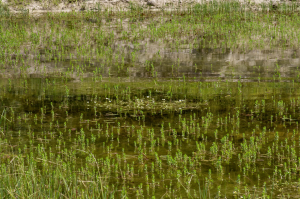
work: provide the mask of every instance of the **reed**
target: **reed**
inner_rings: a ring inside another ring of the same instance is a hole
[[[129,10],[115,11],[100,8],[96,11],[61,13],[48,13],[37,17],[26,13],[19,15],[0,15],[0,114],[0,198],[143,198],[147,197],[172,198],[296,198],[299,190],[299,133],[298,129],[299,109],[299,70],[297,66],[299,38],[299,16],[294,3],[279,4],[278,6],[241,4],[235,1],[225,2],[213,1],[194,5],[186,9],[154,11],[132,4]]]

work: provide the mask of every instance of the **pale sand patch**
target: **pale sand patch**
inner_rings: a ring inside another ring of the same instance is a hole
[[[81,0],[77,2],[72,3],[68,3],[68,1],[55,5],[50,1],[33,1],[27,5],[23,6],[17,5],[13,5],[12,0],[9,3],[8,0],[0,0],[9,7],[10,11],[14,13],[23,12],[27,10],[31,13],[56,12],[68,12],[73,11],[94,10],[98,10],[99,7],[102,11],[106,9],[117,11],[124,10],[129,10],[133,5],[141,7],[144,9],[158,10],[165,9],[182,9],[187,8],[197,3],[202,3],[207,2],[212,0]],[[267,4],[271,3],[276,5],[276,4],[284,2],[282,0],[239,0],[240,3],[248,7],[257,8],[259,9],[259,4],[263,3]],[[284,1],[289,2],[288,0]]]

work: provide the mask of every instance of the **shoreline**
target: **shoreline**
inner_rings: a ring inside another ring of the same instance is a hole
[[[32,14],[47,13],[51,12],[52,13],[71,12],[73,11],[77,12],[86,11],[102,11],[107,10],[114,11],[126,11],[139,9],[153,11],[163,11],[184,10],[189,8],[197,4],[207,3],[211,1],[203,0],[194,1],[184,0],[165,0],[161,1],[157,0],[119,0],[107,1],[99,0],[83,1],[71,2],[76,0],[70,0],[63,3],[57,4],[54,2],[36,2],[38,1],[27,2],[23,4],[16,5],[12,2],[8,3],[7,0],[1,0],[2,7],[3,7],[9,10],[9,13],[16,14],[27,13]],[[252,0],[248,1],[244,0],[236,0],[247,9],[252,10],[260,10],[261,4],[269,5],[276,6],[283,3],[290,4],[297,4],[298,9],[300,12],[300,1],[295,1],[297,2],[286,0],[282,1],[278,0],[273,1],[263,0]]]

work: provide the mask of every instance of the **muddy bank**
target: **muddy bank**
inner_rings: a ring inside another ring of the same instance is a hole
[[[32,13],[55,12],[85,11],[111,10],[118,11],[128,10],[145,9],[157,10],[166,9],[186,9],[198,3],[202,3],[209,2],[209,0],[72,0],[60,1],[56,0],[46,1],[40,1],[26,0],[21,3],[21,2],[14,0],[2,0],[2,4],[8,8],[11,13],[15,13],[26,12]],[[251,0],[247,1],[243,0],[237,0],[246,7],[250,9],[258,10],[261,8],[261,4],[271,5],[275,7],[282,3],[296,3],[298,2],[286,0]]]

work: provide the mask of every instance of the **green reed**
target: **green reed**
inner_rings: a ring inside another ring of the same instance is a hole
[[[204,57],[220,55],[230,49],[242,56],[254,49],[265,51],[279,51],[284,55],[286,49],[298,47],[297,13],[291,5],[281,5],[276,9],[269,5],[260,11],[253,11],[251,7],[234,2],[212,2],[197,5],[186,10],[155,12],[134,7],[128,12],[115,12],[111,11],[49,14],[37,18],[30,15],[18,20],[16,16],[1,19],[0,42],[7,47],[1,50],[0,108],[3,112],[0,120],[1,198],[33,197],[70,198],[142,198],[146,196],[175,198],[272,197],[278,196],[282,197],[297,196],[299,181],[297,176],[299,164],[299,135],[298,126],[299,108],[298,67],[289,76],[284,70],[284,63],[271,64],[267,67],[257,63],[248,66],[250,74],[244,75],[234,63],[227,63],[225,72],[219,74],[215,63],[206,65],[202,62],[193,61],[191,67],[178,53],[193,51]],[[153,52],[150,56],[142,52],[150,48]],[[171,56],[170,62],[165,62],[165,56]],[[226,75],[214,77],[214,74]]]

